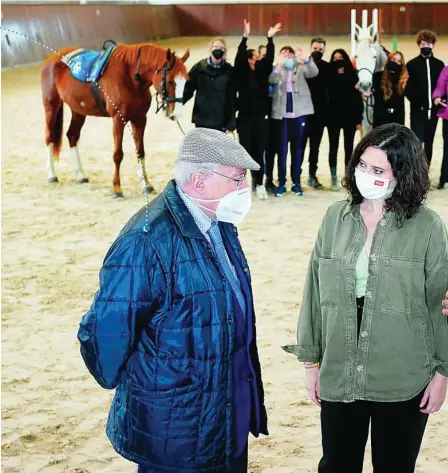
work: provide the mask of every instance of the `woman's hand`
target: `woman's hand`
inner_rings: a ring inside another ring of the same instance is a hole
[[[282,25],[281,23],[277,23],[274,27],[270,27],[267,34],[268,38],[270,38],[274,37],[277,33],[281,31],[281,27]]]
[[[442,102],[442,98],[438,97],[439,98],[434,99],[434,104],[438,106],[439,105],[444,106],[442,107],[447,107],[447,104],[446,104]]]
[[[248,38],[250,34],[250,23],[245,20],[247,19],[244,19],[244,29],[243,36],[244,38]]]
[[[322,405],[321,404],[320,398],[319,381],[319,367],[313,368],[305,368],[305,378],[306,386],[310,400],[318,406]]]
[[[362,124],[357,124],[356,126],[356,130],[358,130],[358,131],[362,129]]]
[[[444,376],[439,373],[437,373],[427,387],[421,402],[420,405],[420,412],[427,414],[430,414],[439,411],[443,404],[446,398],[448,382],[448,378]]]
[[[442,302],[442,313],[443,315],[448,317],[448,290],[445,296],[445,298]]]

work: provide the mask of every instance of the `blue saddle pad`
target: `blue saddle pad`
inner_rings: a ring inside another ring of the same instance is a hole
[[[76,79],[82,82],[87,82],[98,81],[104,72],[115,46],[111,46],[104,51],[100,50],[89,50],[79,49],[64,56],[64,62],[69,68],[72,76]]]

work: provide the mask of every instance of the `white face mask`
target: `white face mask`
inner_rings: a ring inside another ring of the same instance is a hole
[[[370,200],[383,199],[387,199],[393,194],[396,184],[395,179],[383,179],[377,176],[374,176],[366,173],[357,168],[355,170],[355,176],[356,184],[362,196],[366,199]],[[389,189],[390,182],[395,181],[391,187]]]
[[[252,201],[251,198],[250,188],[248,187],[243,189],[232,191],[220,199],[200,199],[191,197],[189,198],[197,202],[219,202],[217,209],[215,210],[216,218],[218,221],[231,223],[236,225],[242,222],[245,217],[250,210]],[[208,208],[198,203],[198,206],[202,208],[211,211]]]

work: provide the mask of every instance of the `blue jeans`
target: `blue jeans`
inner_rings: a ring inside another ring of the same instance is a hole
[[[300,184],[300,179],[302,171],[303,151],[303,145],[305,125],[305,116],[294,118],[282,118],[282,127],[280,137],[280,146],[278,164],[278,177],[280,186],[284,186],[286,183],[287,162],[288,148],[288,143],[290,143],[291,159],[291,177],[293,184]]]

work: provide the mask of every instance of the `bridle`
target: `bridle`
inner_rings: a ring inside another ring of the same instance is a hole
[[[161,81],[161,93],[157,92],[155,95],[156,97],[156,101],[157,105],[156,112],[157,113],[161,110],[166,111],[169,103],[183,103],[183,99],[179,97],[172,97],[168,96],[167,91],[167,79],[168,71],[174,67],[170,66],[166,61],[163,66],[155,71],[155,74],[163,73]],[[160,100],[158,99],[160,94]]]

